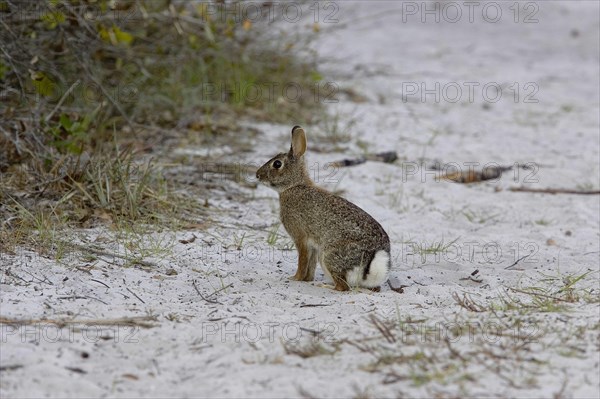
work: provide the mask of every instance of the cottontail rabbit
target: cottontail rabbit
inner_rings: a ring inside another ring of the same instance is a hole
[[[292,138],[290,152],[278,154],[267,162],[258,170],[256,175],[260,182],[278,191],[280,200],[280,218],[287,232],[293,239],[299,255],[297,272],[291,279],[301,281],[313,281],[318,260],[326,275],[329,275],[335,284],[335,290],[344,291],[356,286],[366,287],[376,290],[386,281],[390,267],[390,242],[388,236],[380,224],[364,211],[352,203],[317,186],[309,177],[304,158],[307,145],[305,132],[299,125],[292,128]]]

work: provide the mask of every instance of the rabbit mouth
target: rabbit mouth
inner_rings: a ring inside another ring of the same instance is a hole
[[[268,187],[275,188],[276,186],[276,184],[267,180],[265,180],[259,177],[258,180],[259,183],[263,185]]]
[[[259,183],[276,191],[277,192],[281,192],[282,190],[281,186],[271,181],[259,180]]]

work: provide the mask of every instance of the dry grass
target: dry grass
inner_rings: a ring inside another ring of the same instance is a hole
[[[189,187],[167,178],[160,162],[169,152],[169,146],[192,138],[202,145],[225,142],[235,147],[238,118],[246,116],[261,120],[278,121],[298,118],[312,122],[320,104],[314,101],[314,89],[321,79],[307,45],[315,33],[310,30],[302,37],[278,35],[269,19],[248,22],[237,18],[238,2],[214,2],[209,6],[224,7],[222,19],[208,12],[209,4],[163,1],[142,2],[133,0],[115,2],[104,0],[89,5],[73,0],[48,0],[44,1],[0,2],[2,17],[0,33],[0,94],[3,105],[0,115],[0,184],[0,252],[12,252],[20,245],[60,259],[66,249],[63,244],[72,241],[73,229],[106,226],[121,235],[132,235],[149,225],[172,228],[187,220],[189,225],[205,225],[206,208],[194,198],[205,200],[210,194],[197,195],[208,187]],[[302,96],[291,101],[278,95],[256,99],[243,90],[249,87],[283,87],[291,83],[301,88]]]
[[[335,354],[339,349],[336,344],[331,345],[327,345],[322,342],[318,340],[310,340],[303,342],[290,342],[282,341],[283,346],[286,354],[298,356],[305,359],[317,356],[329,355],[330,356]]]
[[[455,396],[464,397],[483,392],[489,387],[486,381],[492,378],[509,390],[527,392],[531,389],[538,389],[543,379],[561,367],[562,358],[586,359],[596,356],[600,348],[600,323],[594,319],[587,323],[573,323],[570,317],[572,312],[580,312],[583,306],[594,307],[598,303],[597,272],[588,272],[573,275],[558,274],[537,279],[538,287],[508,288],[494,298],[481,299],[466,293],[453,295],[458,307],[467,311],[445,313],[447,317],[440,319],[402,317],[399,308],[396,318],[387,318],[371,313],[368,318],[370,327],[357,336],[342,339],[329,345],[336,348],[335,359],[341,361],[346,355],[357,361],[356,355],[351,354],[352,348],[360,353],[361,370],[381,376],[383,384],[408,384],[431,394],[438,392],[444,397]],[[327,353],[320,342],[309,342],[303,345],[285,347],[286,353],[307,358]],[[558,398],[565,389],[566,378],[557,383]]]
[[[88,228],[100,225],[109,226],[119,237],[132,238],[123,242],[140,243],[139,236],[147,234],[149,229],[143,226],[156,226],[162,228],[174,228],[187,221],[202,218],[204,211],[203,207],[187,195],[176,193],[163,177],[158,167],[150,160],[143,160],[130,151],[125,150],[107,154],[100,154],[85,158],[81,156],[75,158],[66,156],[48,170],[41,161],[15,166],[12,173],[3,174],[0,180],[2,203],[0,210],[4,220],[0,228],[1,252],[13,252],[17,246],[22,246],[59,259],[63,257],[74,237],[76,228]]]
[[[140,316],[138,317],[128,317],[109,319],[49,319],[45,318],[39,319],[17,319],[2,317],[0,317],[0,324],[4,324],[13,326],[17,326],[41,324],[50,324],[62,328],[69,326],[76,326],[82,328],[93,326],[125,326],[132,327],[151,328],[159,326],[156,316]]]

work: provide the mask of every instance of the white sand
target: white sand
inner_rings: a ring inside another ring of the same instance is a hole
[[[393,245],[392,283],[407,286],[402,295],[385,287],[381,293],[337,292],[321,287],[324,275],[319,268],[315,283],[289,282],[286,277],[295,273],[295,254],[282,227],[273,246],[266,242],[279,213],[276,193],[265,187],[243,189],[244,202],[211,193],[211,204],[218,210],[208,231],[188,231],[162,236],[176,241],[198,236],[194,244],[176,242],[155,271],[120,267],[121,261],[104,258],[87,263],[77,257],[58,263],[27,252],[1,258],[0,316],[21,319],[104,319],[156,315],[156,327],[147,329],[120,327],[57,328],[44,324],[17,327],[1,325],[0,386],[1,397],[161,397],[291,397],[296,396],[453,397],[600,397],[599,282],[600,196],[509,193],[508,187],[599,189],[599,8],[597,2],[536,2],[538,24],[513,23],[512,2],[500,2],[504,14],[498,24],[481,20],[481,5],[472,24],[465,14],[459,23],[421,23],[418,15],[402,17],[400,3],[339,2],[338,24],[323,24],[317,46],[329,78],[342,88],[350,87],[368,99],[358,104],[339,94],[339,103],[329,105],[332,114],[353,122],[350,143],[341,143],[336,152],[314,152],[333,148],[319,137],[319,128],[307,126],[309,164],[319,163],[320,185],[344,191],[344,196],[374,215],[388,231]],[[501,180],[469,186],[437,181],[416,162],[420,158],[461,165],[531,163],[540,169],[507,172]],[[261,163],[288,146],[290,126],[253,125],[261,130],[254,151],[240,156],[224,153],[222,160]],[[403,89],[436,84],[477,82],[472,103],[465,92],[457,103],[448,102],[451,91],[436,104],[433,93],[422,102],[418,93],[403,100]],[[335,171],[329,181],[325,163],[362,154],[358,141],[368,142],[368,152],[396,150],[401,159],[394,165],[372,162]],[[513,292],[539,286],[543,294],[562,298],[569,277],[589,273],[574,286],[581,299],[556,310],[534,303],[548,298]],[[480,304],[496,304],[496,311],[470,312],[458,305],[452,294],[468,293]],[[394,338],[387,341],[370,320],[371,315],[396,323],[412,321],[394,329]],[[485,101],[480,88],[493,81],[503,86],[503,97],[495,103]],[[285,351],[296,343],[302,348],[320,344],[323,353],[305,358]],[[441,254],[416,255],[414,242],[426,248],[440,242],[454,244]],[[500,306],[502,297],[522,300],[514,311]],[[523,103],[536,86],[538,103]],[[509,88],[516,82],[521,91],[516,103]],[[99,230],[85,232],[92,242],[104,233]],[[359,350],[357,342],[372,346],[372,354]],[[506,269],[533,249],[535,254]],[[476,282],[464,279],[477,269]],[[520,20],[531,10],[521,9]],[[179,274],[164,274],[171,267]],[[461,325],[462,333],[450,333]]]

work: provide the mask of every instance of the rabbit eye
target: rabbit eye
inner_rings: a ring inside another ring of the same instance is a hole
[[[273,167],[276,169],[277,169],[281,168],[282,164],[283,163],[279,160],[275,160],[273,163]]]

